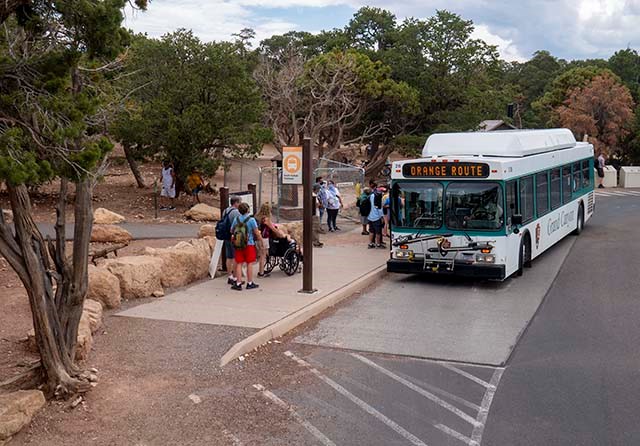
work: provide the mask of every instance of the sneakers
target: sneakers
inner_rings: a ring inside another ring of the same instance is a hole
[[[341,229],[337,227],[334,227],[334,231],[340,231]]]
[[[599,188],[603,188],[605,187],[601,184],[597,187]]]
[[[242,285],[237,283],[234,283],[231,287],[232,290],[236,290],[241,291],[242,289]]]
[[[312,246],[319,248],[321,248],[325,245],[321,242],[316,242],[312,244],[314,245]]]
[[[363,231],[362,230],[361,235],[368,235],[370,234],[369,231]]]
[[[376,248],[376,244],[372,243],[369,243],[368,245],[368,249],[371,249]]]
[[[234,285],[236,282],[237,281],[233,278],[232,277],[228,277],[227,283],[230,285]]]
[[[252,282],[246,285],[246,289],[255,289],[259,287],[260,286],[256,283]]]
[[[376,244],[375,247],[377,248],[386,249],[386,244],[384,243],[379,243],[381,244]]]
[[[263,273],[258,272],[257,275],[260,277],[269,277],[270,275],[271,274],[267,272]]]
[[[336,230],[332,228],[329,228],[328,230],[329,232],[333,232]]]

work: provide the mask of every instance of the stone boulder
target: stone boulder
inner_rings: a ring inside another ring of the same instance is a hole
[[[109,259],[104,262],[104,266],[113,274],[118,278],[122,297],[128,299],[149,297],[158,292],[163,290],[161,280],[162,276],[163,262],[162,258],[156,256],[144,255],[142,256],[130,256],[120,257],[116,259]]]
[[[77,344],[75,356],[77,360],[87,360],[93,344],[93,334],[102,326],[103,312],[102,303],[93,300],[87,299],[84,303],[83,310],[78,329]]]
[[[184,216],[189,219],[196,221],[216,221],[220,219],[220,209],[201,203],[194,206],[190,209],[185,212]]]
[[[7,224],[9,224],[13,223],[13,213],[12,211],[7,209],[3,209],[2,211],[4,219]]]
[[[215,237],[215,226],[210,224],[205,224],[200,227],[198,234],[198,238],[203,238],[207,236]]]
[[[83,307],[83,317],[87,317],[89,321],[90,325],[91,332],[94,333],[102,326],[103,316],[103,308],[101,303],[93,300],[85,300]]]
[[[87,360],[93,345],[93,335],[91,331],[91,324],[88,316],[83,312],[82,316],[79,323],[78,329],[76,350],[75,353],[75,359],[81,361]]]
[[[94,224],[105,224],[107,225],[123,223],[125,221],[125,217],[121,215],[104,208],[98,208],[94,211],[93,220]]]
[[[193,282],[207,277],[211,255],[211,250],[209,242],[205,239],[194,239],[187,242],[181,242],[172,247],[160,249],[148,248],[145,249],[145,255],[157,257],[163,260],[162,273],[162,285],[165,287],[178,287],[187,285]]]
[[[129,243],[133,238],[131,234],[125,229],[115,225],[94,225],[91,234],[91,242],[104,243]]]
[[[4,395],[0,395],[0,444],[4,444],[14,435],[30,423],[34,414],[45,405],[46,401],[43,392],[35,390],[13,392]]]
[[[110,309],[119,307],[121,303],[121,293],[119,279],[107,269],[102,267],[97,267],[89,265],[88,275],[89,279],[88,291],[87,298],[102,303],[105,307]]]

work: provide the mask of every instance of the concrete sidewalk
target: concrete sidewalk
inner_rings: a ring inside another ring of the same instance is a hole
[[[205,281],[185,289],[176,291],[156,301],[138,306],[119,313],[118,316],[123,316],[161,320],[242,327],[261,329],[271,325],[321,300],[342,289],[384,265],[388,257],[388,250],[369,250],[363,245],[358,246],[326,246],[321,249],[314,249],[314,286],[319,291],[310,295],[297,292],[302,286],[302,274],[287,276],[276,268],[269,278],[263,278],[258,282],[261,288],[254,290],[233,291],[227,284],[225,276]]]

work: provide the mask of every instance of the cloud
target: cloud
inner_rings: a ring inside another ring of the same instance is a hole
[[[475,35],[498,47],[501,55],[508,60],[524,60],[538,50],[547,50],[556,56],[568,59],[607,58],[616,50],[640,45],[640,0],[519,0],[516,4],[511,0],[381,0],[153,0],[147,12],[133,14],[129,11],[126,25],[155,37],[182,27],[191,29],[203,40],[227,40],[242,28],[250,27],[256,30],[258,40],[295,29],[302,29],[300,15],[296,15],[296,11],[304,10],[307,29],[327,29],[346,26],[345,21],[326,12],[339,8],[356,11],[361,6],[375,6],[392,11],[400,21],[407,17],[426,18],[433,16],[437,9],[447,9],[473,21],[476,28]],[[315,12],[323,17],[313,22]]]

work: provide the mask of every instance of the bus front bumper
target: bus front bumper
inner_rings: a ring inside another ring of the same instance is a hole
[[[472,264],[461,262],[455,262],[452,271],[441,268],[436,269],[432,268],[425,269],[422,262],[411,261],[405,260],[391,259],[387,261],[387,272],[414,274],[450,274],[467,277],[473,277],[497,280],[505,280],[505,265],[487,264]]]

